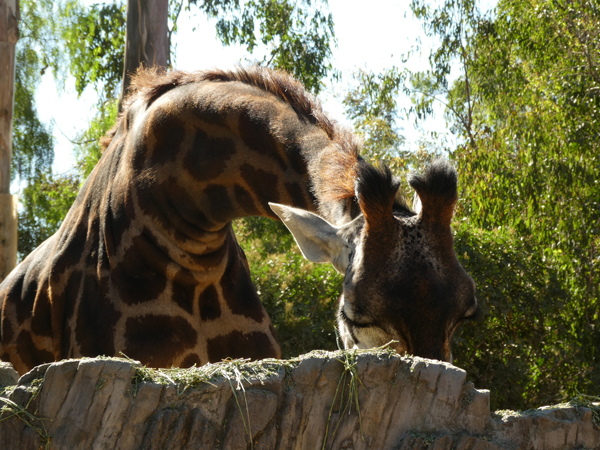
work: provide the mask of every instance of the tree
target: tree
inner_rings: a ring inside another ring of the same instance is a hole
[[[408,180],[410,173],[421,171],[428,162],[441,155],[440,151],[423,140],[419,144],[417,149],[405,147],[405,140],[398,125],[399,113],[397,105],[398,94],[403,90],[406,74],[394,67],[378,74],[370,73],[360,70],[354,74],[354,84],[348,91],[343,101],[347,117],[352,120],[355,132],[364,138],[362,154],[373,163],[387,165],[403,182],[400,187],[401,191],[407,199],[414,195],[414,190],[409,187]]]
[[[168,0],[148,0],[143,2],[128,0],[127,13],[127,28],[125,44],[124,64],[119,111],[121,107],[122,101],[127,92],[130,84],[131,77],[140,66],[166,68],[170,53],[168,25]]]
[[[50,192],[50,188],[56,185],[69,185],[66,181],[72,177],[52,174],[52,166],[54,155],[54,142],[50,128],[39,120],[35,103],[35,91],[43,74],[50,68],[59,73],[63,65],[61,57],[64,53],[59,45],[57,24],[53,19],[64,5],[46,0],[20,0],[21,14],[20,30],[21,34],[16,50],[15,101],[13,128],[13,153],[11,161],[11,179],[21,187],[21,206],[18,213],[19,221],[18,255],[20,260],[55,231],[60,222],[50,218],[60,214],[64,216],[67,209],[59,208],[51,202],[43,201],[40,196],[30,195],[35,191]],[[71,198],[77,190],[78,186],[71,185]]]
[[[12,148],[12,126],[14,95],[15,49],[19,34],[18,24],[19,16],[19,7],[18,0],[0,2],[0,280],[4,279],[16,264],[16,210],[15,199],[10,193],[10,171]]]
[[[286,70],[300,80],[310,90],[317,93],[322,89],[323,80],[332,69],[329,59],[331,55],[331,46],[335,41],[332,15],[322,12],[327,10],[327,0],[305,0],[301,1],[283,0],[249,0],[242,3],[238,0],[216,0],[204,1],[200,6],[197,0],[189,0],[189,3],[198,6],[210,17],[219,18],[217,25],[217,35],[224,45],[236,43],[245,45],[250,55],[260,43],[268,48],[268,53],[259,64]]]

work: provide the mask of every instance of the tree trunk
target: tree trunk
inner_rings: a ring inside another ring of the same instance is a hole
[[[168,0],[128,0],[125,58],[121,97],[119,103],[119,110],[121,109],[122,101],[126,95],[131,81],[131,77],[140,66],[166,68],[169,53],[168,26]]]
[[[15,49],[19,34],[18,26],[19,16],[19,0],[0,0],[0,282],[16,266],[17,236],[16,209],[16,196],[10,195],[10,170],[12,143],[12,123],[14,99],[15,67]]]

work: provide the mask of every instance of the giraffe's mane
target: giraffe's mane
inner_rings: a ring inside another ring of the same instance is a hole
[[[355,134],[326,115],[318,99],[307,91],[302,84],[286,72],[253,65],[248,67],[237,66],[234,70],[222,70],[218,69],[190,72],[176,70],[168,71],[161,69],[140,67],[133,76],[128,94],[124,100],[122,110],[115,125],[100,141],[103,151],[107,148],[131,105],[139,98],[150,104],[162,95],[176,87],[203,81],[226,82],[239,82],[256,87],[275,96],[288,104],[300,115],[326,132],[333,144],[329,150],[328,159],[322,159],[318,179],[313,181],[313,187],[318,197],[325,201],[334,201],[353,197],[355,193],[355,183],[358,168],[359,152],[362,142]]]
[[[128,93],[123,102],[122,110],[114,129],[110,130],[101,142],[104,149],[109,145],[120,122],[133,102],[140,98],[150,104],[163,94],[176,87],[203,81],[230,82],[239,82],[253,86],[271,94],[289,104],[296,112],[324,130],[333,141],[345,131],[335,121],[330,119],[324,112],[320,103],[316,97],[306,91],[303,85],[286,72],[253,65],[248,67],[237,66],[234,70],[222,70],[218,69],[190,72],[176,70],[166,71],[164,69],[140,67],[132,77]]]

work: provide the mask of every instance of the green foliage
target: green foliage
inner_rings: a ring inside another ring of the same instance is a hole
[[[70,72],[75,79],[77,94],[81,95],[88,85],[93,85],[97,91],[104,94],[100,97],[113,98],[118,97],[123,70],[124,60],[126,5],[122,2],[99,4],[94,4],[86,8],[77,1],[69,1],[62,10],[61,35],[66,44]]]
[[[17,179],[22,189],[19,198],[21,203],[18,213],[18,258],[22,259],[40,243],[56,230],[74,198],[73,194],[79,183],[68,178],[53,178],[51,174],[54,155],[54,141],[49,127],[40,122],[36,109],[34,95],[39,82],[39,78],[58,54],[52,38],[55,28],[51,19],[54,8],[51,2],[22,0],[20,4],[22,17],[21,30],[21,37],[17,44],[16,59],[15,98],[13,124],[13,142],[11,166],[12,178]],[[69,190],[71,195],[61,196]]]
[[[28,41],[24,41],[17,47],[16,58],[15,91],[15,102],[13,118],[13,137],[11,167],[12,177],[27,183],[32,181],[42,173],[48,172],[51,168],[54,156],[53,149],[53,138],[49,129],[40,121],[35,106],[34,93],[38,83],[36,73],[40,70],[41,62],[35,49],[30,46]]]
[[[96,116],[91,122],[89,128],[78,136],[76,151],[79,171],[84,180],[89,175],[103,154],[99,141],[114,124],[116,121],[118,113],[118,97],[112,100],[106,101],[99,110]]]
[[[35,68],[29,73],[37,79],[37,74],[43,75],[50,66],[55,74],[64,74],[62,67],[62,61],[63,49],[61,48],[57,39],[58,29],[58,22],[54,19],[59,16],[61,2],[52,0],[19,0],[21,20],[19,24],[20,33],[20,37],[17,43],[17,50],[24,45],[35,50],[37,54],[37,60]]]
[[[570,301],[568,281],[560,271],[550,265],[529,241],[518,237],[514,231],[503,229],[484,231],[463,221],[456,227],[455,249],[461,263],[477,283],[477,296],[484,318],[476,323],[467,324],[456,338],[453,347],[455,364],[467,370],[468,375],[478,388],[491,389],[492,409],[523,409],[555,403],[578,394],[578,390],[597,390],[590,378],[592,367],[586,353],[587,342],[576,325],[579,321],[575,307]]]
[[[413,191],[407,183],[409,173],[422,170],[425,165],[433,159],[440,156],[441,152],[435,147],[423,140],[417,149],[408,149],[397,123],[398,117],[397,99],[404,83],[406,74],[401,72],[396,67],[378,74],[371,73],[361,70],[354,74],[354,84],[348,91],[343,101],[348,118],[352,120],[355,132],[363,138],[363,144],[362,155],[374,165],[385,164],[391,169],[393,173],[403,181],[400,188],[403,195],[409,199],[413,196]]]
[[[357,84],[348,91],[343,101],[348,118],[352,120],[355,130],[364,138],[364,146],[367,155],[370,159],[384,163],[394,170],[403,170],[406,159],[410,157],[410,153],[399,149],[404,142],[397,125],[397,109],[395,100],[403,80],[401,75],[395,68],[380,74],[375,74],[360,70],[354,74],[354,80]]]
[[[522,235],[530,236],[542,245],[568,252],[588,265],[595,257],[599,228],[600,214],[598,134],[600,130],[600,69],[598,59],[600,12],[589,1],[532,3],[513,1],[500,1],[495,18],[482,16],[471,1],[446,1],[439,10],[432,10],[416,0],[411,4],[417,16],[427,21],[426,32],[440,37],[441,44],[431,55],[432,71],[413,74],[412,81],[416,112],[426,113],[426,105],[434,98],[444,102],[449,124],[464,141],[453,154],[463,174],[470,179],[466,196],[471,201],[462,205],[474,224],[487,228],[511,225]],[[449,81],[451,61],[458,61],[462,74],[453,82]]]
[[[23,259],[27,255],[57,230],[76,197],[79,187],[79,178],[75,176],[59,176],[43,173],[38,178],[23,189],[19,197],[21,205],[18,215],[19,230],[18,241],[18,247],[19,259]]]
[[[413,103],[408,112],[413,114],[418,122],[434,113],[434,103],[438,102],[444,105],[447,122],[451,130],[469,141],[470,145],[474,143],[473,128],[476,115],[473,110],[472,85],[470,78],[472,61],[474,56],[471,52],[475,31],[481,17],[474,0],[445,0],[437,10],[432,8],[423,0],[412,0],[410,6],[416,18],[423,20],[423,28],[427,36],[438,36],[441,44],[430,52],[429,59],[431,69],[423,72],[405,71],[409,84],[403,91],[410,95]],[[451,82],[455,71],[460,72],[459,78],[464,81],[459,87]],[[410,59],[410,53],[404,57]]]
[[[297,248],[291,235],[282,223],[264,218],[253,217],[236,221],[236,234],[248,258],[254,282],[264,305],[275,327],[279,341],[282,346],[283,357],[288,358],[317,349],[333,350],[337,348],[334,327],[338,299],[341,294],[342,277],[333,268],[330,264],[313,264],[304,259]]]
[[[494,173],[493,192],[484,196],[479,183],[474,185],[470,210],[486,211],[478,220],[480,225],[488,227],[506,224],[517,228],[521,234],[532,236],[542,244],[571,253],[585,265],[590,265],[590,244],[600,236],[600,188],[597,181],[600,174],[600,148],[597,137],[600,132],[600,67],[585,56],[586,52],[599,52],[598,43],[583,48],[569,29],[577,24],[583,31],[592,29],[595,34],[600,24],[600,12],[589,10],[589,2],[579,2],[577,15],[563,11],[559,3],[526,8],[519,2],[504,2],[499,5],[498,17],[485,25],[477,37],[481,55],[472,66],[472,86],[477,80],[479,101],[477,106],[485,120],[476,147],[460,148],[456,158],[469,172]],[[512,214],[503,213],[507,206],[511,208]],[[499,202],[498,195],[501,191],[504,199]]]
[[[243,2],[236,0],[215,0],[205,1],[200,5],[197,0],[190,0],[190,3],[196,4],[211,17],[219,19],[217,26],[217,35],[224,45],[238,43],[246,47],[251,54],[260,43],[269,47],[268,55],[259,63],[288,71],[305,84],[310,90],[318,93],[323,86],[322,79],[333,69],[328,61],[331,56],[331,45],[334,41],[334,28],[331,14],[323,14],[327,4],[326,0],[296,2],[289,0],[251,0]]]

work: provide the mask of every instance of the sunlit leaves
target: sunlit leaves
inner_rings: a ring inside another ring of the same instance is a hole
[[[53,146],[54,142],[50,129],[40,121],[37,112],[34,95],[38,82],[37,71],[41,70],[41,63],[38,54],[28,41],[24,39],[18,47],[16,55],[15,98],[13,122],[13,135],[11,169],[13,179],[18,178],[22,181],[26,182],[34,179],[41,174],[50,170],[54,158]]]
[[[482,322],[466,324],[455,342],[453,348],[456,364],[466,369],[477,387],[491,389],[492,408],[524,409],[557,402],[580,391],[589,391],[594,388],[590,378],[592,363],[585,355],[585,342],[579,338],[583,331],[574,326],[573,313],[569,293],[570,287],[558,267],[551,266],[531,242],[520,238],[515,232],[504,228],[488,231],[478,229],[461,220],[456,226],[455,249],[460,261],[477,283],[477,297],[484,316]]]
[[[334,32],[332,15],[325,13],[327,2],[323,0],[295,2],[290,0],[249,0],[242,2],[235,0],[216,0],[206,1],[201,4],[195,0],[190,0],[212,17],[219,18],[217,25],[217,33],[220,40],[226,45],[237,43],[246,47],[251,54],[260,43],[266,46],[268,54],[262,59],[261,64],[285,70],[292,74],[316,94],[323,88],[322,80],[332,69],[329,59],[331,55],[331,45],[334,45]]]
[[[396,97],[403,81],[402,74],[395,69],[391,69],[380,74],[375,74],[360,70],[354,74],[354,85],[347,93],[343,101],[347,115],[353,122],[355,130],[363,136],[365,153],[370,159],[391,165],[397,164],[397,158],[401,156],[401,151],[400,147],[404,141],[397,126],[397,112]]]
[[[23,190],[19,199],[22,206],[19,211],[18,220],[19,225],[18,244],[19,259],[23,259],[27,255],[57,230],[74,200],[79,189],[79,177],[70,175],[51,175],[47,173],[43,173]]]
[[[126,6],[123,2],[99,4],[94,4],[86,8],[77,2],[69,2],[64,7],[60,30],[66,45],[70,71],[75,79],[77,93],[80,95],[88,85],[92,85],[99,93],[108,98],[117,97],[123,72],[125,39],[125,22]]]
[[[75,144],[75,151],[77,155],[78,168],[81,175],[84,179],[89,175],[101,157],[103,151],[99,141],[115,123],[118,115],[118,99],[115,98],[102,104],[97,114],[90,123],[89,128],[80,134]]]

